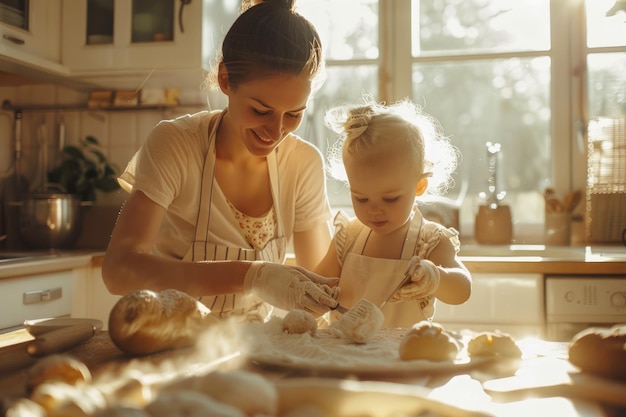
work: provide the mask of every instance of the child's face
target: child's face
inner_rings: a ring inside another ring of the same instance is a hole
[[[385,235],[395,231],[405,225],[410,218],[419,178],[417,176],[415,167],[411,165],[411,160],[406,153],[396,153],[375,158],[364,159],[351,157],[343,158],[349,182],[353,206],[358,219],[375,233]]]

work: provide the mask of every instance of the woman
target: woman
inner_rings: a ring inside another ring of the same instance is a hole
[[[142,288],[156,290],[174,288],[199,297],[215,314],[224,317],[234,314],[255,314],[267,319],[271,309],[263,301],[283,309],[303,308],[319,315],[336,305],[336,280],[323,278],[302,268],[283,265],[287,242],[292,239],[297,261],[300,266],[311,270],[320,262],[330,241],[330,209],[326,194],[323,159],[317,149],[291,133],[299,127],[310,95],[319,85],[324,69],[321,45],[316,29],[293,9],[293,0],[266,0],[250,7],[237,18],[225,37],[216,73],[209,81],[229,98],[224,111],[202,112],[158,123],[119,179],[130,193],[113,232],[103,263],[103,279],[112,294],[123,294]]]

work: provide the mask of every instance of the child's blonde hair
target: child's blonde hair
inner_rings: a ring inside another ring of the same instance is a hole
[[[403,100],[390,105],[379,104],[366,96],[361,104],[334,107],[327,112],[325,118],[326,125],[341,136],[329,149],[328,162],[329,173],[335,178],[347,182],[347,177],[344,166],[344,158],[351,156],[362,158],[378,158],[400,150],[406,152],[406,146],[399,149],[398,145],[409,145],[410,152],[406,154],[414,159],[416,174],[419,178],[430,177],[427,192],[431,194],[444,193],[452,183],[452,174],[456,168],[460,155],[458,151],[443,134],[439,123],[432,117],[422,112],[421,108],[408,100]]]

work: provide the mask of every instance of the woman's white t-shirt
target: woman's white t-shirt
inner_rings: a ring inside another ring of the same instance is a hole
[[[200,190],[204,169],[213,169],[204,165],[209,146],[209,124],[212,118],[221,116],[221,111],[205,111],[159,122],[133,157],[118,180],[123,188],[129,192],[133,189],[139,190],[156,203],[167,210],[154,250],[157,254],[178,259],[182,259],[193,241],[199,206]],[[309,143],[294,135],[289,135],[275,151],[278,167],[281,223],[287,241],[291,240],[294,232],[307,231],[324,222],[330,222],[331,213],[326,191],[324,160],[319,150]],[[240,235],[232,238],[239,243]]]

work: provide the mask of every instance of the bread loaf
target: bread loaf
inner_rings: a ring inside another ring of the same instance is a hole
[[[595,327],[591,327],[583,330],[574,336],[568,348],[569,361],[573,364],[577,366],[583,371],[613,378],[626,379],[626,324],[618,324],[609,328]]]
[[[202,331],[220,320],[212,316],[209,309],[199,301],[186,293],[172,289],[157,292],[146,290],[139,290],[128,294],[119,299],[110,312],[108,328],[111,339],[120,350],[133,355],[144,355],[166,350],[184,347],[193,345]]]

